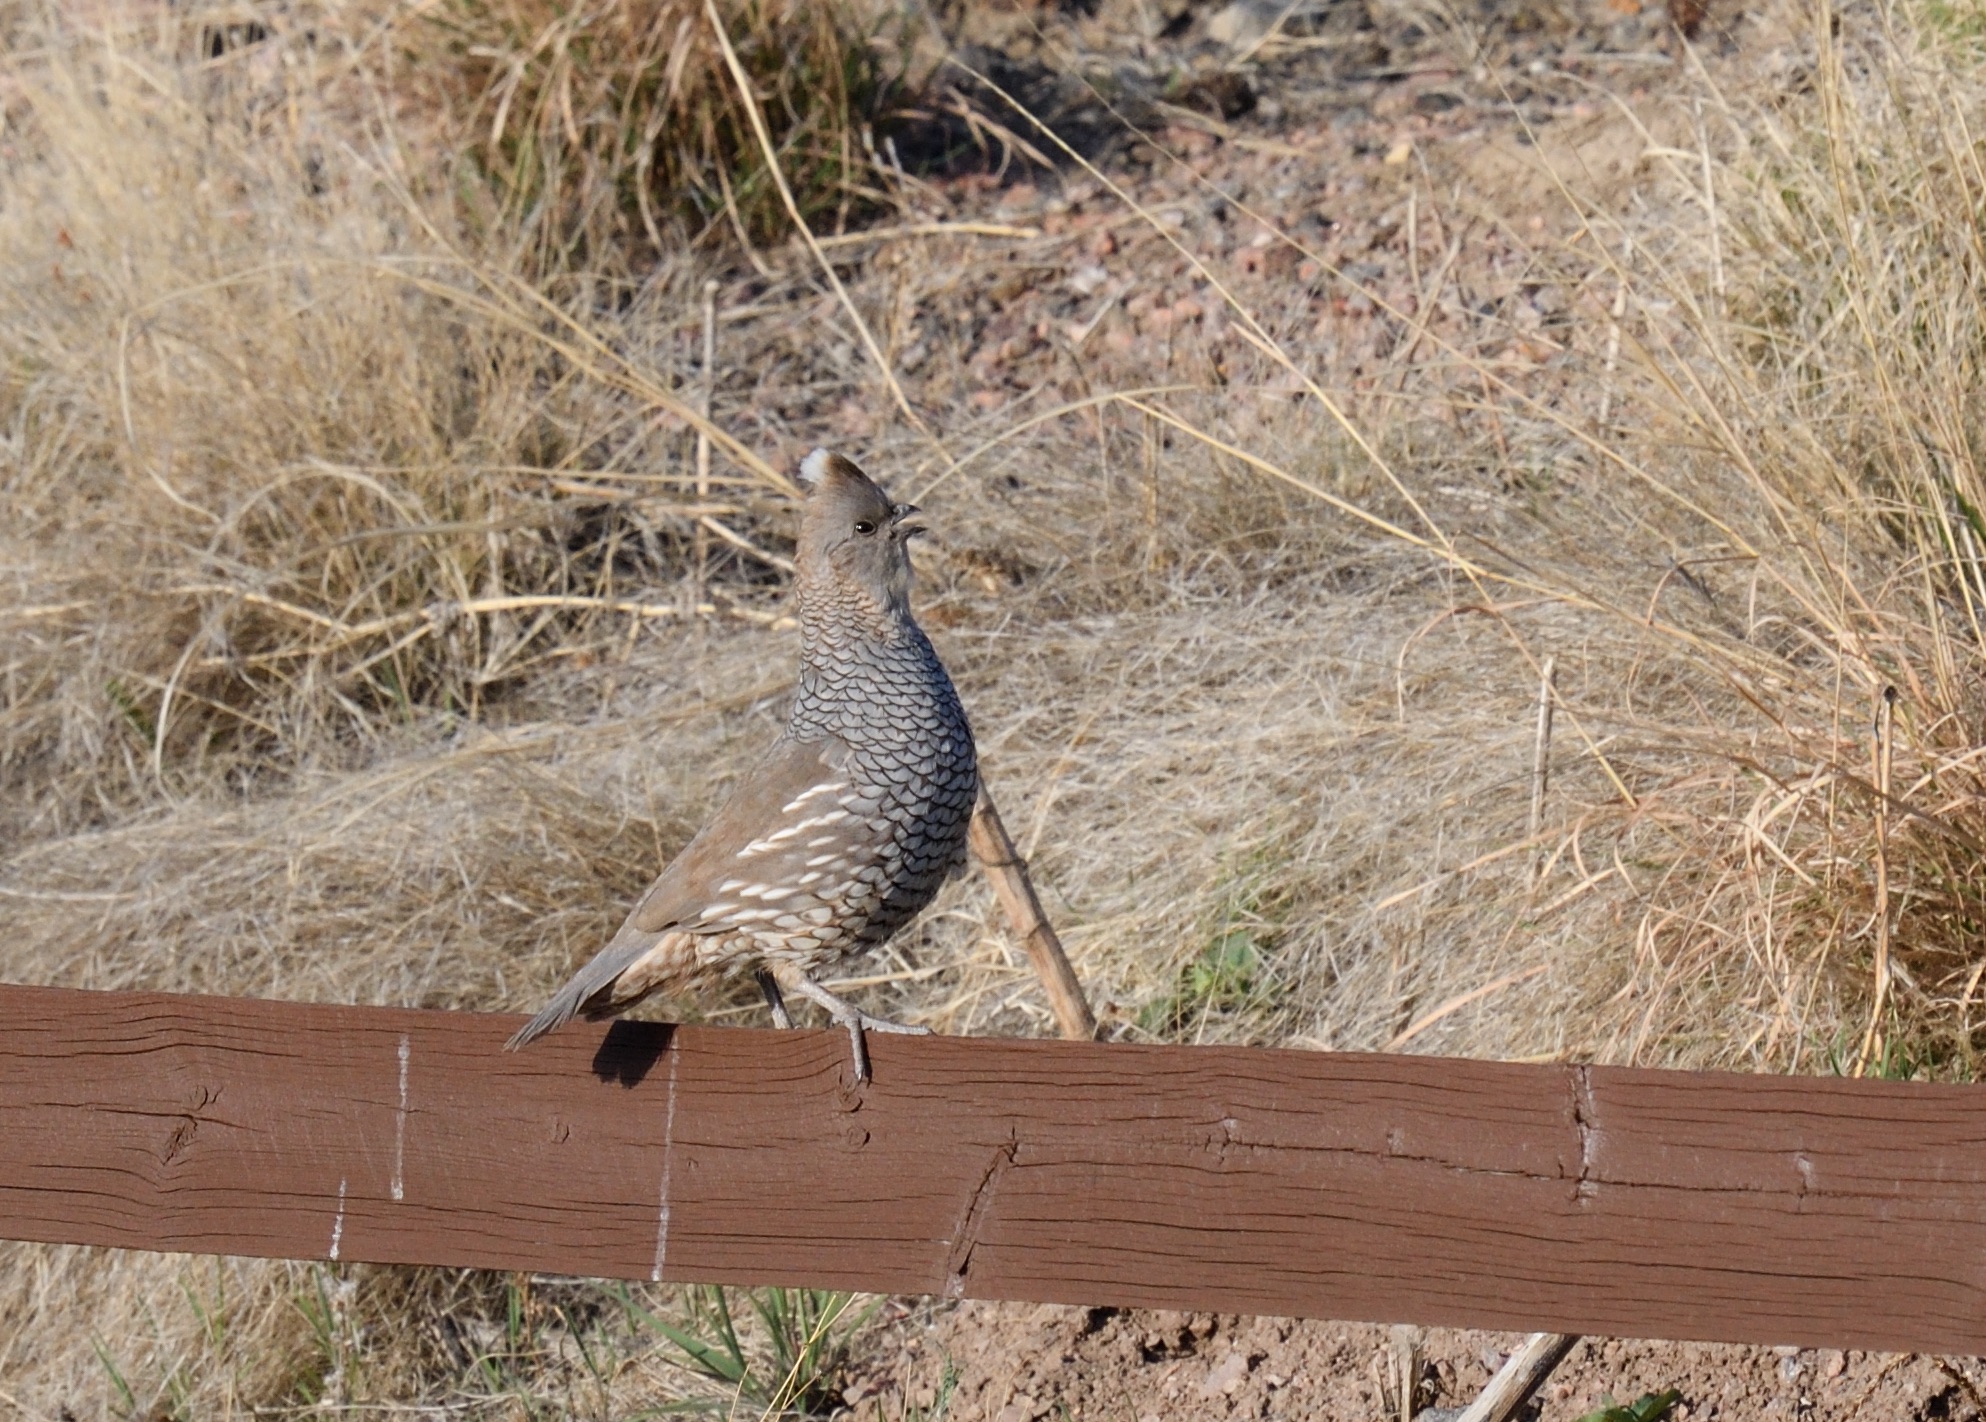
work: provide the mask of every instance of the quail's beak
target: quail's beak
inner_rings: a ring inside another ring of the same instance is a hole
[[[904,542],[918,534],[929,532],[928,527],[919,515],[920,511],[917,506],[904,504],[894,507],[892,526],[899,540]]]

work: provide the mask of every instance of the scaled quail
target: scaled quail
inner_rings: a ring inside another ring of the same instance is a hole
[[[716,815],[663,871],[615,935],[508,1044],[514,1050],[576,1016],[611,1017],[657,992],[678,992],[698,980],[753,969],[778,1025],[788,1026],[781,986],[816,1001],[852,1035],[857,1079],[870,1075],[863,1030],[921,1031],[867,1016],[821,987],[815,972],[881,944],[925,907],[964,854],[978,785],[974,740],[951,681],[910,611],[908,540],[923,527],[847,458],[817,449],[801,465],[807,493],[798,545],[797,587],[802,649],[798,691],[786,729]]]

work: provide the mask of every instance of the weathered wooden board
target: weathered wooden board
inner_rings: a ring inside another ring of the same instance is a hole
[[[166,1250],[525,1269],[578,1275],[804,1284],[872,1290],[1751,1342],[1986,1353],[1986,1092],[1966,1087],[1498,1064],[1421,1057],[872,1036],[875,1081],[855,1086],[842,1033],[573,1026],[517,1055],[501,1049],[519,1019],[507,1016],[0,987],[0,1237]]]

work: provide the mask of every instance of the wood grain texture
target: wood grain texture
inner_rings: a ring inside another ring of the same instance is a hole
[[[845,1034],[575,1024],[520,1054],[501,1051],[516,1017],[0,987],[0,1236],[153,1249],[411,1263],[1400,1321],[1523,1330],[1986,1354],[1986,1093],[1968,1087],[1512,1065],[1417,1057],[871,1035],[875,1082],[853,1085]]]

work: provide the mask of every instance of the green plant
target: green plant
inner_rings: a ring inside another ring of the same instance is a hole
[[[1606,1398],[1603,1407],[1580,1418],[1577,1422],[1661,1422],[1681,1399],[1681,1393],[1674,1388],[1658,1393],[1644,1394],[1631,1404],[1623,1405],[1615,1404],[1610,1397]]]
[[[125,1417],[131,1417],[137,1414],[137,1401],[134,1393],[101,1338],[93,1335],[91,1341],[92,1347],[123,1405]]]
[[[933,1401],[928,1409],[908,1403],[901,1414],[901,1422],[939,1422],[946,1416],[960,1380],[960,1373],[953,1359],[947,1354],[944,1358],[939,1385]]]
[[[1964,1045],[1943,1034],[1930,1035],[1908,1032],[1891,1013],[1877,1037],[1877,1047],[1862,1065],[1861,1076],[1896,1081],[1939,1081],[1965,1083],[1974,1080],[1973,1053],[1956,1049]],[[1827,1046],[1823,1055],[1828,1074],[1839,1076],[1855,1075],[1860,1052],[1860,1038],[1838,1033]]]
[[[659,1334],[678,1351],[680,1365],[728,1388],[731,1399],[699,1399],[673,1405],[669,1410],[716,1410],[741,1400],[769,1414],[825,1415],[842,1405],[840,1379],[854,1335],[873,1316],[879,1300],[857,1308],[855,1295],[846,1291],[772,1288],[742,1290],[762,1339],[752,1340],[741,1334],[730,1291],[721,1286],[690,1286],[684,1293],[685,1321],[676,1325],[636,1303],[624,1289],[619,1297],[630,1319]]]
[[[1219,920],[1199,953],[1180,968],[1171,992],[1149,1004],[1139,1013],[1138,1026],[1159,1036],[1174,1036],[1187,1031],[1206,1016],[1271,1006],[1279,987],[1268,961],[1274,928],[1268,881],[1272,873],[1271,865],[1251,863],[1230,885]]]
[[[1203,1014],[1242,1006],[1254,996],[1262,966],[1262,949],[1253,931],[1239,927],[1216,936],[1181,971],[1173,993],[1145,1007],[1139,1018],[1140,1026],[1157,1034],[1181,1031]]]
[[[308,1364],[295,1379],[294,1392],[300,1401],[313,1405],[330,1401],[341,1401],[349,1377],[350,1329],[346,1317],[354,1282],[337,1276],[329,1267],[312,1264],[302,1287],[292,1297],[291,1302],[307,1323],[311,1339]]]

